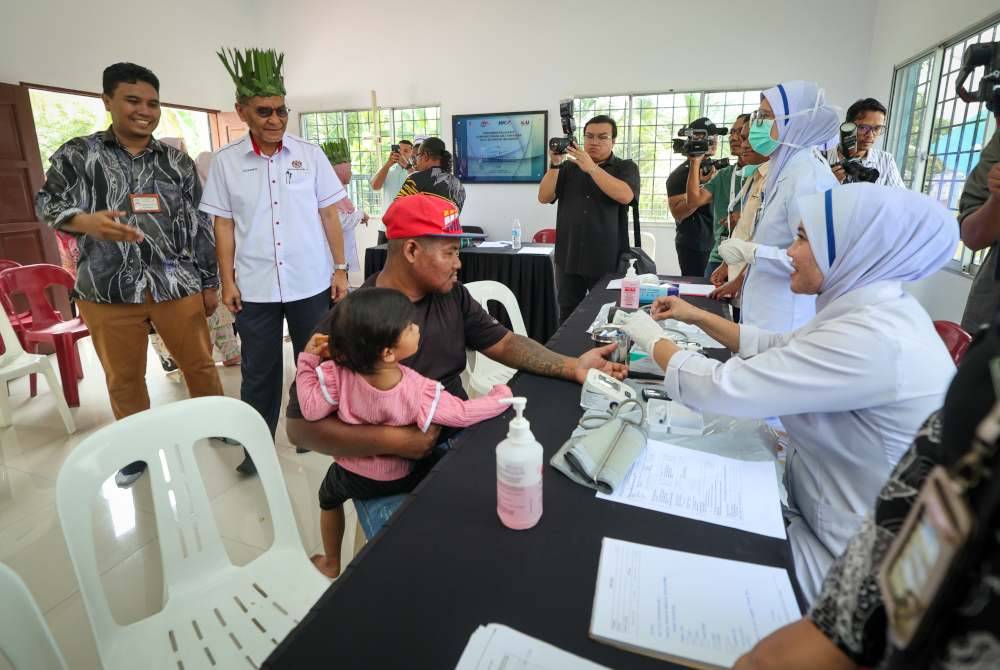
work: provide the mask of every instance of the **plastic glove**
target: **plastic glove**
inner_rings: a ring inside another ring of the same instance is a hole
[[[757,244],[750,242],[733,238],[731,238],[722,242],[719,246],[719,254],[728,265],[737,265],[743,263],[753,264],[756,259]]]
[[[665,333],[659,324],[651,318],[649,314],[644,311],[638,311],[631,314],[622,327],[634,342],[647,352],[652,354],[654,346],[659,339],[667,339]]]

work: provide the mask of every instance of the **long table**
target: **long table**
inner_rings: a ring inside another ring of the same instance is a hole
[[[368,544],[266,662],[266,668],[454,668],[472,632],[480,625],[498,622],[611,668],[682,668],[591,641],[587,635],[603,536],[701,554],[787,568],[795,581],[789,544],[782,540],[596,499],[593,491],[573,483],[546,464],[567,438],[581,415],[579,384],[519,373],[511,384],[515,394],[528,397],[526,414],[534,434],[545,450],[544,513],[536,528],[513,532],[500,524],[496,512],[495,447],[505,436],[511,412],[462,432],[450,454],[437,465],[378,536]],[[575,356],[592,346],[585,331],[602,304],[616,300],[618,291],[594,290],[548,343],[553,350]],[[722,314],[722,305],[712,300],[693,298],[690,302]],[[712,356],[725,359],[729,353],[717,349]]]
[[[551,254],[546,255],[519,253],[509,248],[491,248],[470,247],[460,250],[461,267],[458,278],[464,283],[485,280],[497,281],[507,286],[516,296],[529,338],[545,343],[558,328],[558,310],[553,258]],[[383,269],[387,255],[386,244],[366,249],[364,273],[366,278]],[[524,247],[548,246],[525,243]],[[502,320],[503,314],[493,314]]]

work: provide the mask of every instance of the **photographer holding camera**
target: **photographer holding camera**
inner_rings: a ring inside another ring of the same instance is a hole
[[[543,205],[558,202],[555,255],[560,321],[565,321],[587,294],[606,273],[616,271],[621,252],[627,247],[628,206],[639,194],[639,170],[633,161],[616,157],[613,152],[617,129],[615,121],[607,115],[595,116],[585,124],[583,151],[572,140],[572,110],[566,115],[561,112],[567,139],[553,138],[550,142],[550,165],[539,186],[538,199]]]
[[[414,171],[412,164],[412,158],[414,151],[413,143],[408,140],[400,140],[398,145],[392,145],[389,158],[379,171],[373,176],[370,183],[373,190],[383,189],[383,204],[386,210],[398,194],[409,174]],[[387,240],[384,225],[380,221],[378,244],[385,244]]]
[[[703,117],[696,120],[680,131],[687,137],[687,141],[675,140],[675,151],[688,154],[688,159],[674,170],[667,179],[668,206],[675,221],[675,246],[682,275],[700,277],[704,275],[715,240],[713,234],[713,209],[710,200],[698,200],[692,201],[688,199],[688,181],[694,165],[694,176],[698,185],[707,184],[717,173],[711,158],[717,149],[717,135],[722,134],[711,120]]]
[[[845,122],[841,127],[841,144],[826,153],[834,174],[840,183],[848,183],[864,181],[886,186],[905,188],[893,156],[888,152],[875,148],[874,143],[884,133],[887,110],[879,101],[873,98],[858,99],[848,108]]]

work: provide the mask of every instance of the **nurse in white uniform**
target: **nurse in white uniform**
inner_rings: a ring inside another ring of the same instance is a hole
[[[798,199],[798,238],[788,251],[791,265],[790,287],[797,295],[816,295],[817,315],[802,328],[784,335],[746,324],[738,325],[672,297],[659,299],[652,308],[656,320],[671,318],[696,325],[739,355],[723,363],[678,348],[644,311],[631,315],[625,329],[666,370],[664,385],[671,398],[699,411],[748,418],[779,416],[789,435],[790,448],[786,464],[790,524],[788,529],[798,580],[811,603],[827,570],[873,506],[879,490],[928,415],[939,408],[955,368],[928,315],[900,284],[931,275],[951,258],[958,240],[954,216],[929,197],[909,191],[867,184],[853,184]]]
[[[789,81],[763,92],[759,110],[752,116],[748,139],[754,151],[769,157],[770,168],[762,193],[762,202],[751,243],[731,238],[720,246],[720,255],[730,264],[749,263],[742,290],[741,321],[745,323],[776,332],[789,332],[805,324],[815,313],[815,297],[808,295],[794,294],[789,285],[789,267],[786,251],[792,244],[798,219],[795,202],[798,198],[839,186],[821,150],[839,134],[840,114],[837,108],[826,104],[823,90],[813,82]]]

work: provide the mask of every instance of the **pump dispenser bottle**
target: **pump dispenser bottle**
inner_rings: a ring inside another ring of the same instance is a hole
[[[542,514],[542,490],[543,448],[535,439],[530,429],[530,423],[522,416],[528,400],[522,396],[499,400],[514,407],[517,416],[510,422],[507,438],[498,445],[496,452],[497,474],[497,513],[502,523],[509,528],[517,530],[527,529],[536,525]]]

